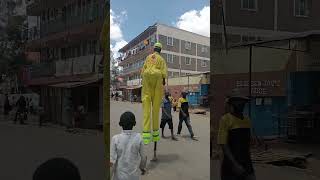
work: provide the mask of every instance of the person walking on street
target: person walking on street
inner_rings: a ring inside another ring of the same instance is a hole
[[[173,97],[172,103],[174,112],[178,111],[177,110],[177,100],[174,98]]]
[[[177,135],[179,136],[181,135],[182,125],[184,121],[186,125],[193,140],[197,140],[194,135],[191,124],[190,120],[189,109],[189,103],[187,99],[187,94],[186,92],[182,92],[181,95],[181,99],[180,97],[178,101],[179,117],[179,122]]]
[[[136,104],[138,99],[138,98],[136,94],[133,96],[133,100]]]
[[[177,139],[174,135],[173,130],[172,111],[172,103],[169,98],[169,94],[167,91],[165,94],[165,98],[163,99],[162,106],[162,114],[160,127],[162,130],[162,138],[165,138],[164,133],[164,128],[168,122],[169,128],[171,131],[171,139],[177,141]]]
[[[113,180],[140,180],[141,172],[143,175],[146,171],[146,163],[147,159],[144,152],[144,146],[143,141],[140,133],[133,132],[133,128],[136,124],[135,115],[131,112],[126,112],[121,115],[119,123],[123,130],[121,134],[118,134],[112,137],[111,143],[110,156],[110,162],[111,172],[113,175]]]
[[[159,116],[164,90],[164,86],[166,82],[165,80],[167,77],[167,65],[165,60],[160,55],[162,47],[161,43],[157,42],[154,46],[154,51],[152,54],[148,55],[143,66],[141,74],[142,78],[142,95],[143,117],[143,139],[145,144],[149,144],[152,140],[156,144],[160,139],[159,126]],[[152,125],[152,132],[151,129],[151,123]],[[152,116],[150,115],[152,111]]]
[[[26,101],[26,113],[30,113],[30,110],[29,112],[30,108],[30,100],[27,96]]]
[[[118,101],[119,93],[117,91],[115,94],[115,101]]]
[[[4,115],[8,115],[11,110],[11,108],[9,100],[7,93],[5,96],[4,107]]]
[[[85,110],[85,105],[84,107],[85,102],[84,98],[82,98],[81,103],[77,106],[74,119],[74,128],[81,128],[83,123],[85,120],[86,113]]]
[[[24,121],[27,119],[26,108],[27,103],[24,96],[20,96],[20,97],[16,104],[17,109],[14,121],[15,124],[19,115],[19,117],[20,124],[27,124]]]
[[[218,143],[221,147],[223,152],[223,158],[221,168],[221,180],[255,180],[254,170],[251,159],[250,149],[251,127],[251,123],[249,118],[244,116],[243,112],[246,104],[250,99],[241,95],[239,89],[234,89],[231,94],[226,100],[227,105],[226,112],[222,117],[220,121],[218,136]]]

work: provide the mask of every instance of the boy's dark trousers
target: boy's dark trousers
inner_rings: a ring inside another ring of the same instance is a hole
[[[182,124],[184,121],[188,129],[191,136],[192,138],[194,135],[190,121],[190,117],[179,117],[179,121],[178,130],[177,134],[180,134],[182,129]]]
[[[20,117],[19,122],[20,120],[20,124],[24,124],[24,122],[27,118],[27,113],[26,115],[25,109],[18,109],[16,112],[14,120],[14,123],[16,123],[18,116],[19,115],[24,117]]]
[[[173,125],[172,118],[163,118],[161,119],[160,128],[162,128],[163,129],[166,125],[168,122],[169,129],[173,129]]]

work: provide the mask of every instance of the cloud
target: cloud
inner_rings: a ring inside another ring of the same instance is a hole
[[[199,10],[191,10],[187,12],[186,12],[177,19],[179,20],[175,23],[176,27],[180,28],[181,29],[199,34],[209,37],[210,37],[210,8],[209,6],[205,6],[203,9]]]
[[[113,57],[115,58],[119,57],[119,55],[118,50],[120,49],[127,44],[127,41],[125,41],[121,28],[121,24],[125,19],[127,16],[127,15],[126,11],[122,11],[119,15],[117,14],[111,9],[110,12],[110,39],[111,41],[110,48],[113,53]]]
[[[113,53],[113,57],[115,58],[119,57],[119,52],[118,54],[119,49],[120,49],[126,45],[127,43],[127,41],[126,41],[122,39],[123,40],[117,41],[116,42],[111,44],[110,47],[110,48]]]

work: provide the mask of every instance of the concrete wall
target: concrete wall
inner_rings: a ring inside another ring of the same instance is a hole
[[[241,48],[237,48],[229,50],[227,56],[224,51],[218,51],[212,52],[213,59],[216,59],[213,62],[213,69],[210,70],[218,74],[226,74],[241,73],[245,73],[249,72],[249,47],[245,47]],[[292,52],[290,51],[269,48],[253,47],[252,54],[252,71],[254,72],[277,71],[285,69],[288,62],[290,56]],[[280,44],[273,47],[281,47],[286,48],[289,44]]]
[[[241,9],[241,0],[234,1],[230,0],[226,0],[225,3],[226,7],[225,8],[225,12],[226,24],[229,25],[241,27],[246,27],[248,26],[248,22],[250,22],[250,27],[255,28],[262,29],[266,29],[273,30],[274,24],[274,20],[273,16],[274,12],[274,1],[272,0],[262,0],[256,1],[258,6],[256,11],[250,10]]]
[[[199,44],[204,44],[202,45],[210,46],[210,38],[193,33],[183,30],[172,27],[165,25],[161,24],[157,24],[157,33],[165,36],[174,37],[178,39],[181,39]]]
[[[216,74],[211,76],[211,82],[215,84],[210,89],[211,98],[210,96],[210,105],[213,110],[210,112],[215,115],[212,116],[212,120],[211,127],[212,133],[216,134],[219,126],[219,120],[225,111],[225,100],[226,96],[230,93],[232,89],[236,88],[240,89],[242,95],[248,96],[249,92],[248,83],[249,77],[248,73],[236,73],[232,74]],[[252,74],[252,93],[253,97],[285,97],[287,94],[287,79],[286,72],[282,71],[272,71],[268,72],[257,72]]]
[[[189,90],[193,92],[193,91],[198,92],[196,91],[200,91],[200,87],[199,86],[201,85],[197,84],[190,84],[189,86],[187,85],[170,85],[168,86],[168,90],[171,94],[173,98],[177,99],[181,97],[181,93],[184,92],[188,91]]]
[[[226,23],[228,26],[247,27],[259,29],[272,30],[286,31],[293,32],[300,32],[310,30],[320,29],[320,22],[318,21],[320,14],[317,8],[320,6],[320,2],[317,0],[307,0],[308,4],[310,8],[310,15],[307,17],[298,17],[294,15],[294,0],[260,0],[256,1],[258,8],[255,10],[246,10],[241,8],[241,1],[226,0],[225,7],[225,11]],[[215,24],[220,23],[217,19]],[[277,3],[277,6],[274,4]],[[247,23],[250,22],[250,24]]]
[[[188,85],[189,82],[189,86],[191,84],[200,84],[200,83],[202,79],[201,75],[195,75],[193,76],[189,76],[189,78],[186,76],[182,77],[172,78],[168,79],[168,84],[169,86],[182,85]]]

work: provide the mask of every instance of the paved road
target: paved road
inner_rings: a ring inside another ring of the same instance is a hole
[[[172,141],[169,139],[161,139],[161,140],[158,146],[158,155],[159,161],[156,163],[148,162],[148,167],[149,171],[147,175],[143,176],[142,180],[206,180],[210,179],[209,141],[209,133],[210,129],[209,120],[209,115],[193,115],[192,113],[191,118],[193,128],[196,135],[199,136],[199,141],[193,141],[188,136],[189,134],[185,125],[183,127],[182,136],[178,142]],[[140,132],[142,128],[142,104],[133,104],[126,102],[117,102],[111,101],[111,135],[113,135],[121,132],[121,129],[118,124],[121,113],[130,110],[136,115],[137,123],[135,130]],[[146,146],[148,158],[152,158],[153,152],[153,145]],[[174,129],[176,133],[177,128],[178,114],[174,113]],[[168,128],[165,132],[167,136],[171,134]]]
[[[65,157],[74,162],[78,166],[83,180],[103,180],[105,176],[104,146],[102,133],[93,132],[86,134],[74,134],[66,133],[63,128],[51,127],[38,128],[36,125],[15,125],[1,117],[0,120],[0,140],[1,144],[0,149],[0,180],[32,180],[32,175],[37,166],[50,158],[57,157]]]

